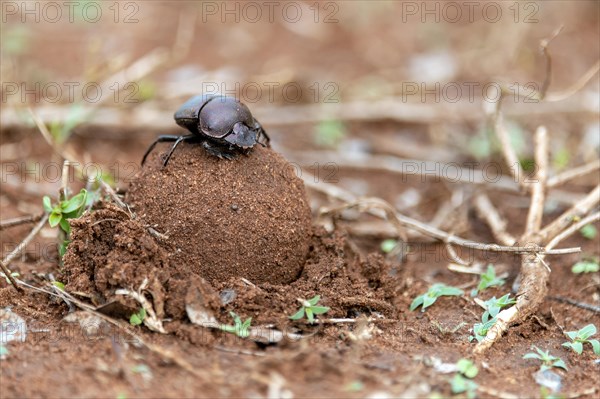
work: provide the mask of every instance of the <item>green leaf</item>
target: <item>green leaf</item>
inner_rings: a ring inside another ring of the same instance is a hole
[[[430,306],[435,303],[438,297],[436,296],[425,295],[423,299],[423,305],[421,311],[424,312],[426,308]]]
[[[593,260],[584,260],[578,262],[574,264],[572,268],[572,272],[576,274],[585,273],[591,273],[600,271],[600,266],[598,262]]]
[[[475,377],[478,373],[478,368],[471,360],[463,358],[457,362],[457,367],[458,371],[466,377],[471,379]]]
[[[423,304],[424,299],[424,295],[419,295],[421,296],[416,297],[412,302],[409,309],[412,311],[413,311],[421,305]]]
[[[318,306],[314,306],[310,308],[312,312],[316,315],[323,314],[329,311],[331,309],[328,307]]]
[[[557,368],[561,368],[565,370],[567,370],[567,367],[565,363],[562,359],[557,359],[559,360],[555,360],[552,364],[552,366]]]
[[[49,223],[51,227],[55,227],[59,224],[62,219],[62,214],[60,213],[56,213],[54,210],[49,216]]]
[[[326,120],[319,122],[315,128],[314,141],[317,146],[334,148],[343,140],[346,135],[346,130],[344,125],[341,121],[335,120]]]
[[[78,210],[85,204],[86,198],[86,191],[82,190],[81,192],[73,197],[69,200],[61,204],[63,214],[64,213],[70,213]]]
[[[569,347],[574,351],[579,354],[581,354],[583,350],[583,344],[580,342],[574,342],[570,343],[566,342],[568,343],[563,343],[563,346]]]
[[[52,284],[53,285],[60,290],[63,291],[65,290],[65,286],[62,282],[58,281],[53,281]]]
[[[43,199],[43,207],[46,212],[52,212],[53,208],[52,206],[50,197],[46,196],[44,196]]]
[[[523,359],[532,359],[541,360],[541,356],[537,354],[531,352],[526,354],[523,357]]]
[[[578,336],[578,331],[569,331],[571,332],[566,332],[566,334],[571,340],[575,340]]]
[[[440,288],[440,295],[447,296],[458,296],[463,295],[464,291],[458,288],[449,286],[445,286]]]
[[[598,232],[595,226],[591,224],[587,224],[580,229],[580,232],[583,237],[589,240],[593,239],[597,236]]]
[[[305,308],[305,312],[308,320],[311,324],[314,322],[314,316],[312,311],[311,308]]]
[[[596,334],[597,330],[594,324],[590,324],[585,326],[578,331],[578,338],[579,338],[583,340],[588,340],[586,339],[595,334]]]
[[[136,326],[141,325],[143,321],[137,313],[135,313],[130,316],[130,324],[134,326]]]
[[[242,325],[242,329],[246,330],[250,327],[252,319],[253,318],[248,318]]]
[[[380,247],[381,251],[385,253],[389,253],[394,250],[394,249],[398,243],[398,241],[393,239],[387,239],[383,241],[382,240]]]
[[[598,340],[595,339],[587,341],[592,345],[594,353],[597,355],[600,355],[600,343]]]
[[[304,315],[304,307],[301,308],[301,309],[297,311],[294,315],[290,316],[289,315],[289,319],[293,320],[297,320],[301,319]]]
[[[70,234],[71,229],[70,226],[69,222],[65,218],[61,218],[59,224],[61,228],[67,235]]]
[[[71,242],[68,240],[64,240],[59,246],[59,255],[61,259],[65,254],[67,250],[68,244]]]
[[[308,301],[312,307],[313,306],[315,305],[319,302],[320,298],[320,295],[316,295],[316,296],[308,300]]]

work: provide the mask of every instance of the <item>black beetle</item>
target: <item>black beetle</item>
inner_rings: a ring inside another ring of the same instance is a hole
[[[232,159],[241,153],[247,154],[256,144],[264,146],[269,146],[270,139],[258,121],[254,119],[248,107],[235,98],[222,95],[196,95],[187,101],[175,112],[174,117],[177,124],[189,130],[192,134],[183,136],[167,135],[160,135],[146,152],[142,160],[142,166],[148,155],[159,142],[175,142],[163,160],[163,166],[166,166],[177,145],[183,141],[200,142],[209,154],[216,156],[222,159]],[[265,138],[265,143],[260,141],[261,136]]]

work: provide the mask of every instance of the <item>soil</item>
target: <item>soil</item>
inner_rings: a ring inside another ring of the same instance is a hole
[[[137,177],[131,183],[126,199],[142,221],[169,237],[171,263],[180,269],[188,269],[212,282],[222,281],[231,277],[244,277],[255,283],[270,282],[279,284],[294,281],[300,274],[308,252],[312,221],[311,212],[302,181],[295,175],[293,166],[271,149],[257,146],[247,155],[239,155],[233,160],[222,160],[209,154],[198,144],[183,143],[179,146],[166,167],[162,165],[162,150],[168,150],[171,145],[163,145],[153,152]]]
[[[451,397],[450,374],[439,366],[467,357],[478,365],[478,397],[542,397],[536,378],[539,362],[522,358],[535,345],[564,360],[569,371],[554,370],[561,380],[560,394],[566,398],[597,398],[600,391],[600,364],[588,346],[581,356],[563,347],[564,333],[592,323],[600,327],[600,315],[563,300],[599,306],[600,294],[598,273],[574,275],[570,267],[584,256],[600,256],[599,242],[574,235],[560,246],[581,246],[583,253],[545,258],[551,269],[548,295],[536,313],[511,329],[485,355],[473,356],[470,327],[480,320],[482,310],[468,294],[459,298],[443,297],[424,312],[408,310],[412,299],[439,281],[468,291],[477,284],[476,276],[449,271],[445,246],[422,239],[414,239],[404,260],[384,255],[379,248],[387,233],[360,234],[359,223],[382,222],[353,210],[326,229],[318,224],[317,209],[333,202],[320,192],[308,191],[313,218],[305,225],[303,192],[289,173],[277,174],[278,155],[258,147],[257,156],[235,160],[265,167],[274,174],[215,169],[230,164],[205,162],[201,149],[182,144],[164,171],[157,164],[167,145],[157,147],[144,170],[138,166],[143,153],[158,134],[181,134],[181,129],[142,129],[126,125],[79,125],[65,144],[70,150],[115,175],[117,186],[135,206],[135,218],[106,201],[73,223],[72,241],[62,266],[58,256],[56,230],[46,226],[10,266],[29,285],[51,289],[48,281],[61,280],[70,293],[122,324],[117,326],[82,313],[60,298],[28,289],[20,295],[0,278],[0,320],[5,321],[8,307],[27,322],[27,340],[7,344],[8,354],[0,360],[0,398],[273,397],[422,398]],[[320,18],[333,17],[338,23],[313,24],[313,8],[303,9],[310,23],[289,24],[279,18],[275,23],[219,23],[220,13],[203,21],[198,2],[134,2],[121,9],[120,19],[139,6],[138,23],[113,24],[108,2],[104,11],[110,23],[40,23],[13,21],[3,25],[3,51],[8,29],[28,27],[29,48],[19,55],[3,54],[3,81],[27,82],[64,81],[102,81],[152,50],[169,48],[186,34],[186,17],[196,15],[191,52],[138,82],[149,102],[109,104],[136,118],[146,118],[146,104],[174,111],[179,104],[182,86],[199,90],[204,80],[247,82],[299,82],[304,92],[297,102],[284,104],[283,91],[275,90],[273,106],[300,105],[331,94],[325,82],[336,84],[333,98],[345,101],[402,95],[401,82],[446,80],[439,77],[422,78],[421,71],[438,70],[427,64],[414,75],[412,60],[440,52],[451,55],[455,81],[482,83],[501,75],[514,83],[543,82],[545,65],[539,50],[540,39],[548,37],[558,26],[566,26],[549,47],[553,58],[551,92],[566,90],[598,60],[598,1],[552,2],[501,3],[504,17],[498,24],[485,22],[478,4],[474,23],[422,22],[421,15],[409,16],[404,2],[322,2]],[[360,158],[354,167],[338,168],[328,182],[358,195],[379,196],[419,220],[430,221],[457,196],[466,202],[445,218],[442,228],[478,242],[494,242],[491,232],[468,205],[473,190],[485,190],[507,222],[510,233],[522,232],[529,201],[524,195],[415,175],[407,176],[364,168]],[[341,152],[366,145],[369,154],[454,162],[493,162],[500,154],[477,159],[467,150],[470,139],[485,132],[485,111],[481,108],[480,119],[449,123],[445,120],[411,123],[396,120],[342,121],[347,131]],[[2,179],[0,202],[1,220],[41,212],[42,196],[56,194],[62,182],[46,174],[63,164],[32,127],[24,125],[0,129]],[[587,129],[596,119],[597,76],[571,101],[556,103],[555,113],[518,102],[526,111],[507,116],[522,132],[526,157],[533,154],[530,134],[542,123],[550,129],[554,173],[556,155],[568,148],[570,167],[598,158],[598,148]],[[304,167],[302,172],[316,183],[330,177],[324,168],[337,154],[315,145],[312,122],[269,126],[261,119],[272,139],[273,148]],[[258,343],[191,323],[185,308],[199,297],[220,323],[232,324],[231,311],[261,327],[302,334],[303,339],[287,339],[277,344]],[[237,233],[245,226],[271,225],[243,233],[260,235],[279,229],[273,222],[276,215],[297,220],[291,229],[241,253],[222,251],[231,241],[213,238],[221,220]],[[140,306],[115,290],[137,291],[147,279],[146,297],[161,316],[167,334],[152,332],[145,326],[130,326],[126,319]],[[482,301],[514,291],[519,259],[457,249],[462,257],[494,264],[498,273],[507,275],[506,285],[481,292]],[[318,294],[331,311],[318,318],[353,318],[353,323],[310,324],[287,318],[299,309],[299,301]],[[598,183],[597,173],[549,192],[565,200],[587,192]],[[29,233],[31,224],[0,231],[3,257]],[[274,177],[298,196],[289,199],[281,209],[258,206],[282,201],[285,194],[267,184],[265,193],[256,182]],[[202,176],[211,182],[176,207],[159,207],[186,194],[174,187],[189,187]],[[297,256],[284,270],[272,264],[259,273],[253,272],[281,254],[278,245],[287,245]],[[236,212],[217,182],[237,182],[248,180],[235,199]],[[559,215],[568,206],[559,200],[547,208],[544,223]],[[319,153],[318,164],[302,164],[293,154]],[[216,213],[199,215],[201,196],[215,204]],[[268,102],[266,88],[261,102],[250,106],[252,111]],[[17,104],[26,116],[26,109],[49,104]],[[178,237],[177,221],[191,223]],[[264,263],[247,266],[250,253]],[[73,104],[52,104],[66,114]],[[219,266],[203,269],[209,256]],[[74,192],[86,183],[70,180]],[[432,95],[422,101],[436,109]],[[150,233],[149,226],[169,239]],[[3,110],[16,104],[2,102]],[[212,230],[201,224],[210,219]],[[196,228],[209,232],[196,236]]]

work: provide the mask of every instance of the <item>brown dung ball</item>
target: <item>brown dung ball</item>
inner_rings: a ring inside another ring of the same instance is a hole
[[[295,174],[292,165],[271,149],[257,146],[247,155],[239,155],[235,160],[224,160],[210,155],[198,144],[181,143],[177,148],[167,166],[163,168],[161,154],[170,147],[164,146],[153,152],[141,171],[131,183],[126,200],[142,220],[167,236],[171,249],[170,263],[179,269],[186,268],[210,281],[222,281],[231,277],[244,277],[255,283],[270,282],[276,284],[290,283],[300,275],[308,252],[311,233],[311,213],[303,183]]]

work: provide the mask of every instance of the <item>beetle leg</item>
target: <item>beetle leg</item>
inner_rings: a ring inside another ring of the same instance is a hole
[[[258,135],[257,138],[257,142],[264,147],[270,147],[270,138],[266,132],[258,122],[256,122],[259,129]],[[261,136],[262,136],[266,139],[266,143],[263,143],[259,141]]]
[[[214,144],[208,141],[204,141],[202,144],[203,146],[209,154],[217,157],[220,159],[224,159],[231,160],[236,158],[237,154],[233,152],[228,151],[222,147]]]
[[[143,166],[149,153],[153,150],[157,143],[164,142],[169,142],[176,141],[182,136],[168,135],[161,135],[153,142],[147,150],[143,157],[141,164]]]
[[[183,141],[186,141],[195,138],[197,138],[197,136],[193,134],[189,134],[191,135],[179,136],[175,141],[175,142],[165,157],[163,163],[163,167],[167,166],[169,160],[177,146]]]

